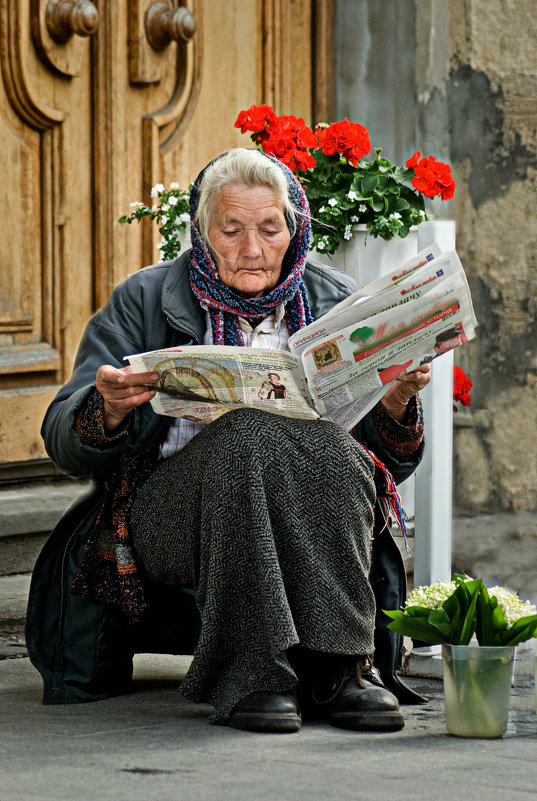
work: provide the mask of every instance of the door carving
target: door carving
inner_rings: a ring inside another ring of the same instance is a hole
[[[3,157],[3,199],[0,227],[2,246],[0,253],[0,482],[45,473],[48,464],[39,431],[47,405],[70,373],[80,337],[91,313],[106,302],[114,286],[132,271],[157,260],[158,233],[153,225],[119,226],[117,221],[137,199],[151,204],[151,186],[176,180],[184,187],[211,157],[229,147],[250,144],[233,126],[238,111],[254,103],[269,102],[281,113],[293,113],[311,120],[314,24],[329,0],[256,0],[250,3],[218,0],[0,0],[0,139]],[[317,45],[315,64],[321,64],[323,55]]]
[[[139,195],[140,179],[150,185],[156,181],[161,153],[173,148],[185,129],[197,99],[201,67],[200,0],[180,4],[135,0],[110,2],[83,0],[2,0],[0,7],[0,61],[3,81],[0,133],[5,160],[0,281],[0,464],[33,463],[46,457],[39,433],[42,416],[60,384],[68,376],[82,328],[93,310],[107,300],[113,285],[127,273],[115,223],[127,200]],[[118,158],[118,148],[128,136],[133,137],[127,163]]]

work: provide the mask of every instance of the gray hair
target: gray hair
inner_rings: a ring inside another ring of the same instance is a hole
[[[203,237],[209,245],[208,232],[210,223],[214,210],[215,199],[222,190],[230,186],[253,188],[266,187],[272,190],[283,206],[286,220],[292,237],[296,230],[297,215],[301,213],[294,205],[289,195],[287,178],[283,170],[273,161],[255,149],[237,148],[229,151],[209,165],[203,175],[199,188],[199,201],[194,221]]]

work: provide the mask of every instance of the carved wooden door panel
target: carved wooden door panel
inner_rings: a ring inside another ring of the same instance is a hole
[[[230,0],[0,0],[0,142],[2,146],[3,198],[0,217],[0,481],[41,475],[48,464],[39,432],[46,407],[71,370],[79,339],[90,314],[107,300],[113,287],[129,273],[157,259],[158,232],[150,225],[120,226],[116,221],[136,199],[150,202],[150,189],[155,183],[177,181],[184,187],[210,158],[230,146],[251,144],[232,126],[239,110],[254,103],[269,102],[280,112],[312,117],[312,6],[324,6],[328,0]]]
[[[5,0],[1,1],[0,54],[3,84],[0,100],[0,139],[3,157],[2,247],[0,253],[0,462],[6,464],[39,463],[45,456],[39,432],[42,416],[58,385],[69,374],[80,334],[92,311],[106,300],[113,285],[134,267],[127,264],[129,249],[134,257],[141,244],[130,244],[114,222],[134,198],[145,194],[144,185],[156,180],[161,152],[173,147],[187,123],[197,97],[201,59],[199,1],[178,3],[137,0],[92,3],[85,0]]]

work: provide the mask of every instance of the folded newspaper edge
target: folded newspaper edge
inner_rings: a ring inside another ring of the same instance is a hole
[[[474,338],[477,325],[465,272],[455,251],[443,252],[436,244],[423,250],[396,270],[366,285],[325,314],[289,338],[289,351],[223,346],[192,346],[159,350],[125,356],[135,372],[159,372],[159,380],[153,385],[157,391],[151,403],[155,413],[208,423],[230,410],[247,406],[286,416],[309,419],[330,419],[349,430],[377,403],[400,374],[411,370]]]

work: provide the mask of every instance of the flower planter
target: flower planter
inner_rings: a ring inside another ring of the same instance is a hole
[[[354,278],[360,286],[364,285],[392,271],[414,256],[418,251],[418,227],[413,227],[405,239],[397,236],[390,240],[385,240],[371,235],[366,225],[359,224],[352,227],[353,238],[342,243],[334,255],[330,256],[315,250],[314,255],[324,264],[334,267]]]
[[[474,645],[458,646],[443,644],[442,648],[446,726],[449,733],[459,737],[482,738],[500,738],[505,732],[507,727],[512,671],[515,650],[513,646],[491,647]]]

